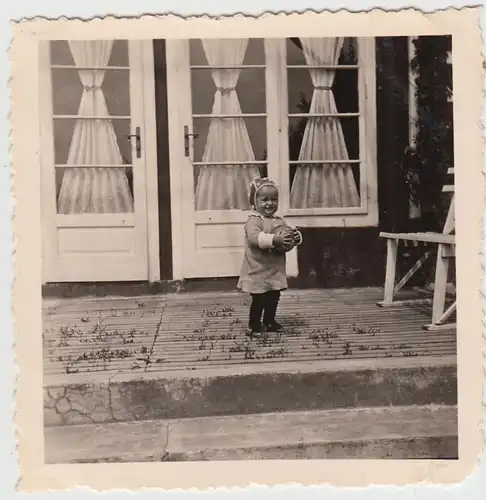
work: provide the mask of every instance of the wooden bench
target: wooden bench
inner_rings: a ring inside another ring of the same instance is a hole
[[[386,271],[384,291],[384,300],[378,303],[379,306],[384,307],[403,305],[422,304],[432,304],[432,320],[430,324],[424,325],[425,329],[430,330],[449,329],[455,327],[455,323],[447,322],[456,309],[456,299],[446,310],[446,295],[448,272],[451,258],[455,258],[455,235],[453,234],[455,226],[454,203],[454,185],[444,185],[443,192],[452,192],[450,205],[442,233],[427,232],[407,233],[394,233],[382,232],[379,236],[387,240],[387,248]],[[432,254],[430,250],[431,245],[437,245],[437,256],[435,276],[433,298],[422,298],[406,300],[394,300],[395,296],[423,265]],[[398,248],[401,241],[406,247],[408,243],[414,246],[423,246],[427,249],[420,258],[404,276],[395,285]],[[449,169],[447,174],[454,175],[454,169]]]

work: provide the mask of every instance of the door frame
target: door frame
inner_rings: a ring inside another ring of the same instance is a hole
[[[147,217],[147,241],[148,263],[148,282],[155,282],[160,280],[159,227],[158,195],[157,146],[155,91],[155,72],[153,40],[140,40],[143,60],[142,64],[143,78],[143,124],[145,132],[145,166]]]
[[[40,144],[40,154],[38,158],[38,167],[41,173],[41,196],[42,266],[42,283],[62,281],[57,271],[58,267],[56,248],[57,242],[56,221],[57,217],[56,196],[53,190],[55,183],[54,171],[52,167],[53,159],[52,115],[53,109],[49,49],[49,40],[39,40],[39,82],[38,91],[39,113],[38,117]],[[141,103],[140,111],[141,125],[144,135],[144,149],[145,205],[142,209],[146,230],[146,240],[143,245],[148,269],[146,274],[148,281],[156,281],[160,280],[159,249],[158,192],[157,187],[157,149],[155,125],[155,84],[152,40],[127,41],[138,44],[142,59],[139,64],[141,87]]]
[[[171,205],[172,251],[172,277],[175,281],[184,279],[185,248],[183,234],[184,230],[183,223],[184,204],[192,203],[191,199],[183,199],[183,161],[181,156],[184,146],[184,139],[182,131],[184,126],[179,108],[179,103],[181,88],[181,76],[183,69],[181,65],[181,58],[183,54],[181,47],[181,41],[176,39],[166,39],[167,94],[168,131],[169,141],[169,162]]]

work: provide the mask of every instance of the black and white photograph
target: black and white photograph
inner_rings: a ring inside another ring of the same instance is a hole
[[[39,204],[30,205],[31,218],[38,220],[40,283],[30,282],[39,296],[40,311],[22,311],[40,319],[39,332],[18,330],[26,349],[32,336],[41,337],[42,440],[44,465],[254,461],[377,460],[433,460],[453,463],[462,459],[459,443],[458,333],[475,341],[481,332],[467,329],[476,292],[456,263],[456,223],[465,242],[469,228],[459,229],[468,200],[456,201],[457,169],[479,181],[481,164],[458,162],[458,135],[468,118],[457,121],[456,85],[468,93],[467,79],[456,82],[456,31],[399,33],[355,28],[329,29],[333,18],[316,16],[309,31],[300,28],[265,32],[254,19],[254,28],[211,30],[187,26],[177,36],[148,25],[145,39],[127,29],[71,28],[67,20],[49,35],[48,22],[35,40],[35,84],[30,128],[38,143],[35,164]],[[478,259],[475,233],[460,259]],[[482,133],[470,128],[474,146]]]

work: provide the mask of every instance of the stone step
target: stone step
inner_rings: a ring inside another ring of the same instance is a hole
[[[458,429],[456,406],[418,406],[358,408],[211,417],[141,421],[49,427],[45,429],[45,463],[77,463],[218,460],[288,459],[454,459],[458,457],[457,433]]]
[[[46,426],[90,423],[123,422],[138,420],[219,416],[294,411],[326,410],[344,408],[438,404],[457,405],[457,383],[455,358],[425,358],[331,361],[304,363],[297,362],[221,368],[215,371],[133,374],[119,374],[106,381],[106,375],[88,379],[83,375],[69,377],[69,382],[48,380],[44,389],[44,422]]]

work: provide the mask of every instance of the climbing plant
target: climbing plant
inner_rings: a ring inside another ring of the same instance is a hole
[[[442,187],[446,180],[447,169],[453,166],[453,128],[452,105],[448,100],[452,95],[452,68],[448,61],[448,53],[451,49],[451,36],[425,36],[414,39],[415,55],[410,64],[415,75],[417,111],[416,134],[415,142],[406,150],[401,162],[401,170],[409,187],[410,199],[421,208],[421,225],[423,230],[441,230],[446,216],[449,202],[442,192]]]

